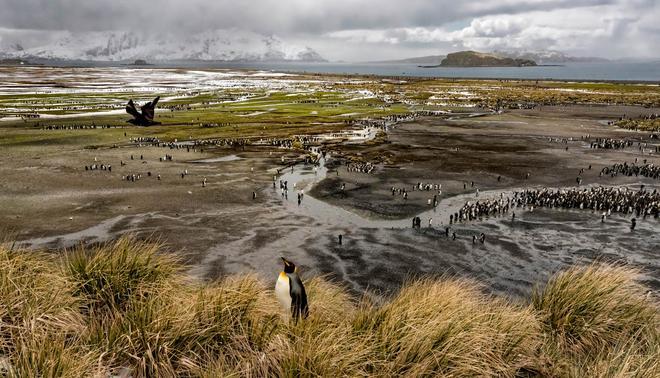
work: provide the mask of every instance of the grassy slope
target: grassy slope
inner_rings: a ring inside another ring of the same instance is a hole
[[[184,98],[162,103],[158,118],[164,125],[146,128],[134,127],[126,123],[127,114],[59,119],[36,119],[0,123],[0,144],[6,147],[64,143],[72,143],[98,146],[115,144],[126,132],[132,136],[156,136],[164,140],[183,139],[262,137],[289,137],[293,134],[313,134],[340,130],[345,127],[344,122],[353,119],[381,117],[393,114],[402,114],[419,109],[450,109],[461,104],[484,106],[516,106],[520,103],[558,104],[565,103],[601,103],[638,104],[660,107],[660,91],[657,85],[640,85],[609,83],[579,83],[479,80],[411,80],[405,83],[397,84],[375,81],[335,83],[332,90],[315,89],[301,93],[253,91],[249,99],[237,102],[215,103],[246,94],[232,90],[198,93]],[[16,106],[32,109],[45,109],[56,103],[76,103],[83,99],[93,112],[95,105],[101,106],[124,101],[133,95],[129,93],[78,94],[61,94],[0,96],[0,111]],[[119,125],[127,128],[86,130],[42,130],[42,125],[92,125]],[[359,90],[368,90],[393,99],[393,104],[386,104],[382,98],[361,98],[354,93]],[[655,122],[631,121],[621,127],[657,130]],[[162,108],[174,105],[184,105],[186,109],[172,112]],[[220,127],[203,128],[199,125],[215,123]],[[150,94],[134,94],[150,98]],[[51,113],[66,113],[70,111],[54,111]]]
[[[487,80],[413,79],[397,84],[372,78],[357,82],[346,81],[334,82],[326,89],[312,85],[308,90],[294,93],[274,91],[235,89],[190,93],[183,98],[161,103],[158,118],[164,125],[145,128],[135,127],[126,123],[127,114],[79,117],[62,119],[32,119],[0,123],[0,147],[37,148],[47,145],[109,147],[124,140],[124,132],[129,136],[155,136],[165,141],[195,139],[228,138],[287,138],[297,134],[313,134],[338,131],[345,128],[345,121],[399,114],[421,109],[435,110],[448,109],[463,105],[515,107],[522,103],[552,104],[573,103],[596,103],[641,104],[647,106],[660,106],[660,92],[657,85],[640,85],[613,83],[579,83]],[[28,112],[52,108],[51,114],[71,113],[71,110],[54,110],[64,104],[76,105],[83,101],[90,109],[81,111],[105,110],[108,105],[119,106],[132,96],[139,101],[149,98],[154,94],[121,92],[115,93],[38,94],[30,95],[0,95],[0,112],[19,107]],[[119,129],[70,130],[42,130],[43,125],[71,126],[71,125],[121,125]],[[659,130],[655,122],[634,120],[619,126],[647,130]],[[366,90],[379,94],[377,98],[366,98],[357,92]],[[240,98],[246,95],[252,96],[244,101],[223,103],[217,102]],[[168,111],[165,106],[182,105],[184,110]],[[202,124],[218,124],[218,127],[201,127]],[[384,96],[389,97],[394,103],[385,103]]]
[[[619,121],[615,123],[618,127],[629,129],[645,131],[650,131],[655,132],[660,131],[660,117],[655,119],[642,119],[644,120],[636,119],[626,119]]]
[[[414,281],[386,302],[377,305],[366,298],[356,300],[339,286],[321,278],[305,279],[311,308],[311,317],[297,323],[287,321],[274,300],[271,285],[249,275],[207,284],[189,283],[180,273],[180,265],[170,257],[158,254],[158,246],[127,238],[98,248],[80,248],[57,256],[14,250],[9,245],[0,248],[0,367],[17,376],[101,376],[124,367],[137,377],[156,376],[421,376],[629,376],[648,377],[660,375],[660,310],[657,303],[646,295],[646,289],[635,281],[635,273],[627,268],[599,265],[577,268],[560,273],[537,289],[528,303],[516,303],[484,294],[476,283],[457,279]]]
[[[588,103],[660,106],[660,91],[658,85],[646,85],[615,83],[588,83],[540,81],[459,80],[445,79],[426,80],[413,78],[399,85],[372,79],[366,81],[354,82],[332,82],[332,90],[325,90],[312,83],[308,92],[269,92],[259,89],[251,90],[249,99],[240,102],[218,103],[231,98],[238,98],[245,94],[232,89],[187,93],[181,98],[161,101],[160,108],[174,105],[191,106],[192,110],[174,112],[173,123],[187,122],[201,115],[202,121],[225,122],[238,121],[235,116],[240,111],[250,112],[267,109],[271,105],[277,108],[294,101],[317,100],[317,103],[299,103],[284,107],[305,111],[309,109],[327,111],[328,115],[355,112],[383,113],[373,107],[384,103],[378,99],[366,99],[353,102],[345,101],[355,96],[355,91],[368,90],[381,95],[388,95],[399,101],[411,100],[424,107],[424,101],[432,95],[453,98],[460,102],[493,106],[500,101],[503,105],[530,102],[545,104]],[[72,114],[78,112],[92,112],[98,110],[107,110],[109,106],[121,110],[129,97],[141,103],[151,99],[156,93],[133,92],[103,93],[90,92],[65,94],[30,94],[0,95],[0,112],[15,113],[14,108],[19,108],[25,113],[38,112],[45,114]],[[471,93],[475,96],[469,100],[455,94],[457,90]],[[68,110],[61,107],[84,105],[87,110]],[[110,118],[117,121],[125,120],[126,116]],[[406,110],[404,106],[399,105],[395,111]],[[174,93],[158,93],[166,97]]]
[[[158,113],[158,118],[164,125],[145,128],[135,127],[126,123],[127,115],[84,117],[61,119],[41,119],[0,123],[0,144],[6,147],[51,144],[103,145],[110,146],[122,138],[124,133],[134,136],[156,136],[165,141],[194,139],[264,137],[286,138],[296,134],[314,134],[342,130],[345,126],[344,121],[360,118],[386,116],[392,114],[403,114],[408,112],[408,108],[401,104],[388,105],[379,100],[370,99],[347,101],[350,97],[334,92],[318,92],[287,97],[287,93],[275,92],[261,95],[245,101],[225,104],[207,105],[201,104],[196,97],[184,100],[177,100],[182,104],[191,105],[190,110],[164,111]],[[53,125],[64,126],[92,124],[122,126],[122,128],[82,130],[42,130],[43,125]],[[203,124],[219,123],[219,127],[200,127]],[[314,103],[303,102],[315,99]]]

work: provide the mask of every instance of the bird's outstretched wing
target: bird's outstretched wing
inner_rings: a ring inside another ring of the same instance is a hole
[[[137,110],[134,103],[133,102],[131,98],[128,103],[126,107],[126,112],[134,117],[134,118],[139,119],[141,115],[140,114]]]
[[[286,274],[289,276],[291,303],[291,309],[293,318],[297,320],[301,315],[304,319],[308,316],[309,312],[307,297],[303,284],[301,280],[297,274],[293,273],[294,274]]]
[[[160,97],[158,95],[153,101],[149,102],[143,106],[141,108],[142,114],[146,120],[150,122],[153,121],[155,112],[155,108],[158,102]]]

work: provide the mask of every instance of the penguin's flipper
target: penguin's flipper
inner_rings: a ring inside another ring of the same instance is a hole
[[[298,275],[294,273],[295,274],[288,274],[289,278],[290,285],[291,307],[292,314],[293,318],[297,320],[302,314],[303,319],[307,317],[309,312],[306,292],[302,282]]]

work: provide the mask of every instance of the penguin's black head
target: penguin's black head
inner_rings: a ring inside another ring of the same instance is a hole
[[[294,273],[296,268],[295,264],[293,262],[289,261],[283,257],[281,257],[281,258],[284,263],[284,272],[287,273]]]

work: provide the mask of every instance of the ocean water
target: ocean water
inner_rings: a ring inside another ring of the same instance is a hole
[[[342,63],[232,63],[210,62],[185,62],[185,66],[217,68],[253,68],[257,69],[290,72],[351,74],[372,75],[426,77],[459,78],[530,79],[580,80],[653,82],[660,83],[660,62],[615,62],[593,63],[569,63],[559,66],[513,67],[476,67],[464,68],[448,67],[426,68],[419,67],[415,64],[364,64]]]
[[[293,72],[347,74],[414,77],[465,78],[518,79],[545,79],[587,81],[623,81],[660,83],[660,61],[650,62],[608,62],[586,63],[567,63],[562,65],[552,66],[518,67],[446,67],[422,68],[415,64],[355,63],[325,63],[289,62],[273,63],[251,62],[188,61],[172,61],[168,62],[157,62],[144,68],[193,68],[197,69],[210,68],[253,69],[282,72]],[[58,66],[135,67],[115,62],[58,62]]]

